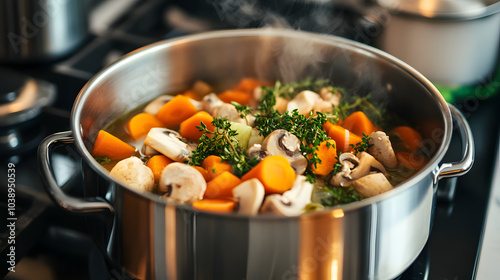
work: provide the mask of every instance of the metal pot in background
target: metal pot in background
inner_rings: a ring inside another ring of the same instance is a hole
[[[76,1],[70,0],[4,0],[0,2],[0,37],[3,38],[0,42],[0,63],[37,62],[50,61],[67,55],[81,43],[82,43],[88,34],[87,17],[87,1],[80,0]]]
[[[391,279],[398,276],[415,260],[427,241],[431,227],[438,181],[442,178],[462,175],[471,167],[474,155],[473,140],[468,124],[459,111],[449,106],[431,83],[411,67],[377,49],[338,37],[280,29],[259,29],[210,32],[163,41],[140,49],[122,58],[93,77],[80,92],[72,112],[71,131],[54,134],[45,139],[39,146],[39,165],[42,180],[52,198],[62,207],[73,212],[104,212],[113,214],[112,227],[100,231],[92,224],[98,240],[105,243],[102,249],[113,263],[133,277],[144,279]],[[431,159],[425,167],[394,189],[380,195],[325,211],[294,217],[223,215],[199,212],[188,206],[171,203],[154,194],[141,192],[115,182],[89,152],[99,130],[118,116],[162,94],[186,88],[199,78],[211,84],[228,80],[236,81],[244,77],[257,77],[269,80],[298,81],[309,76],[329,78],[348,92],[372,95],[421,131]],[[60,189],[51,173],[51,151],[56,145],[75,145],[84,162],[85,200],[68,196]],[[462,161],[454,163],[441,163],[450,143],[453,124],[452,118],[456,119],[465,148]]]
[[[494,0],[373,0],[380,6],[389,10],[391,15],[388,19],[381,34],[376,39],[375,46],[399,58],[415,68],[434,83],[447,86],[459,86],[485,83],[490,80],[498,65],[498,56],[500,44],[500,1]]]

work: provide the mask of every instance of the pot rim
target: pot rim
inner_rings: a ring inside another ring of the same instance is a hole
[[[122,185],[109,176],[109,172],[96,161],[85,147],[81,132],[81,114],[90,92],[94,91],[96,86],[117,69],[124,67],[148,54],[174,45],[217,38],[234,37],[269,37],[300,38],[321,43],[352,48],[357,52],[363,52],[387,61],[415,79],[425,88],[439,106],[444,122],[444,129],[442,141],[438,149],[427,165],[395,188],[382,194],[355,202],[326,209],[318,212],[306,213],[300,216],[290,217],[279,217],[264,215],[251,216],[235,214],[228,215],[224,214],[199,212],[198,210],[192,210],[201,214],[239,218],[278,219],[294,219],[304,216],[331,214],[335,215],[334,211],[339,208],[344,212],[351,211],[371,205],[397,195],[414,186],[436,169],[440,161],[444,156],[450,143],[453,125],[450,110],[447,103],[434,85],[419,72],[404,62],[391,55],[373,47],[347,39],[332,35],[285,29],[267,28],[256,29],[222,30],[199,33],[161,41],[142,47],[127,54],[112,64],[106,67],[93,76],[80,91],[74,103],[71,115],[71,128],[77,148],[88,165],[101,176],[141,197],[146,198],[160,204],[182,207],[183,205],[168,201],[155,194],[130,188]]]

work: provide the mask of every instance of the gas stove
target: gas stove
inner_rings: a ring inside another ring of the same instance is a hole
[[[0,88],[15,88],[17,79],[32,79],[45,85],[54,91],[55,96],[31,118],[20,125],[0,126],[1,161],[0,166],[0,219],[8,225],[0,229],[0,275],[10,280],[37,279],[126,279],[131,278],[108,264],[95,242],[91,239],[86,225],[96,217],[68,213],[55,205],[48,197],[38,175],[36,146],[43,138],[55,132],[70,130],[70,115],[73,103],[79,91],[94,74],[124,54],[153,42],[208,30],[238,28],[259,27],[272,23],[286,27],[336,35],[371,44],[370,30],[378,25],[377,11],[371,11],[369,16],[355,9],[328,7],[320,8],[298,1],[300,7],[278,6],[271,0],[268,9],[286,16],[284,21],[269,14],[255,18],[237,18],[221,12],[232,6],[200,6],[200,1],[108,1],[97,2],[90,15],[90,34],[73,52],[55,61],[40,63],[6,64],[1,68],[15,79],[0,74]],[[472,170],[462,177],[440,181],[438,200],[431,234],[425,247],[413,264],[396,279],[473,279],[478,275],[487,280],[488,263],[487,250],[481,250],[488,210],[494,214],[495,208],[487,203],[498,204],[498,193],[492,186],[498,186],[499,160],[499,120],[500,94],[485,100],[473,97],[453,102],[466,116],[472,130],[476,144],[476,158]],[[54,172],[58,183],[65,192],[73,196],[83,196],[81,160],[75,151],[68,147],[55,150],[53,156]],[[454,139],[444,162],[458,161],[462,148],[459,139]],[[8,200],[11,187],[15,185],[15,205]],[[303,20],[304,14],[315,17],[314,23]],[[492,242],[489,234],[485,234],[484,242]],[[15,272],[9,271],[15,265]],[[15,228],[9,227],[14,222]]]

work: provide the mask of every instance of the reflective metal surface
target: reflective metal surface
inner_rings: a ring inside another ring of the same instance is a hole
[[[0,2],[0,36],[4,39],[0,41],[0,61],[12,63],[17,62],[27,62],[52,60],[68,54],[86,38],[88,30],[87,23],[87,18],[86,1],[82,0],[77,1],[65,0],[6,0]]]
[[[86,164],[85,178],[86,196],[105,198],[115,211],[110,237],[103,233],[100,237],[112,261],[131,275],[143,279],[388,279],[397,277],[417,257],[427,240],[432,224],[437,178],[446,164],[438,166],[450,142],[452,123],[448,106],[434,86],[416,71],[398,60],[370,47],[334,37],[301,32],[270,29],[266,30],[224,31],[201,34],[158,43],[135,52],[98,73],[81,91],[72,113],[72,128],[75,143]],[[187,206],[170,204],[150,193],[140,193],[117,184],[110,179],[107,172],[93,159],[88,150],[99,129],[119,115],[161,94],[175,91],[186,87],[198,78],[211,83],[237,80],[246,76],[289,81],[312,76],[329,78],[348,92],[371,95],[420,129],[424,138],[426,151],[431,157],[429,164],[404,183],[384,194],[324,212],[288,218],[263,216],[253,217],[199,213]],[[474,151],[471,146],[464,158],[472,158]],[[458,172],[468,166],[452,164]],[[47,153],[39,153],[40,159],[46,161]],[[52,189],[58,186],[49,183],[46,188]],[[42,176],[51,176],[44,171]]]

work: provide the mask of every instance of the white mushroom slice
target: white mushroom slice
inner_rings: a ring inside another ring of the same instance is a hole
[[[257,157],[259,161],[260,160],[263,160],[266,156],[267,158],[268,154],[266,151],[262,150],[262,148],[261,144],[255,144],[251,146],[248,148],[247,153],[248,157],[251,158]]]
[[[172,95],[161,95],[152,101],[145,107],[143,111],[150,114],[156,115],[161,108],[168,102],[174,98],[174,96]]]
[[[289,102],[290,101],[285,98],[281,97],[277,97],[276,99],[276,103],[273,107],[275,110],[282,114],[283,114],[287,111],[287,107]]]
[[[264,136],[260,135],[260,131],[256,128],[252,128],[251,135],[248,142],[248,147],[250,147],[254,145],[255,144],[260,144],[263,142],[264,138]]]
[[[206,95],[212,92],[213,90],[211,86],[203,81],[199,80],[198,80],[193,84],[192,89],[197,95],[201,97]]]
[[[157,151],[149,146],[145,144],[144,144],[141,149],[140,151],[141,155],[146,156],[152,156],[160,154],[161,153]]]
[[[267,152],[270,155],[279,155],[285,157],[289,162],[291,166],[295,171],[296,174],[301,174],[305,172],[308,162],[306,158],[302,154],[300,151],[300,140],[296,136],[289,132],[283,129],[277,129],[267,136],[264,140],[262,144],[262,150]]]
[[[123,185],[131,187],[137,189],[151,192],[154,188],[155,184],[153,173],[142,161],[142,160],[134,156],[124,159],[120,161],[114,166],[110,172],[110,176],[115,179]]]
[[[369,140],[369,144],[373,146],[368,148],[367,152],[377,159],[379,161],[386,167],[392,169],[397,167],[398,163],[393,149],[389,138],[384,132],[380,131],[375,131],[370,134],[371,139]]]
[[[224,104],[224,102],[218,98],[218,96],[214,93],[210,93],[202,98],[201,105],[202,103],[202,110],[208,112],[212,116],[215,110],[215,109]]]
[[[186,143],[180,140],[181,136],[175,131],[169,129],[159,128],[152,128],[147,135],[144,143],[154,149],[171,159],[178,162],[186,161],[192,153],[192,148]]]
[[[237,212],[241,214],[250,215],[256,215],[258,212],[262,204],[264,198],[265,192],[264,186],[262,184],[258,179],[254,178],[246,181],[242,183],[237,186],[232,190],[233,196],[238,202],[238,208]]]
[[[286,216],[295,216],[304,213],[304,209],[311,201],[311,197],[313,189],[313,185],[306,181],[306,176],[298,175],[291,189],[281,195],[276,194],[268,195],[265,200],[262,206],[262,212],[271,212],[280,214]]]
[[[325,87],[326,88],[322,88],[319,93],[320,96],[323,100],[328,102],[335,107],[336,107],[339,105],[341,96],[339,92],[332,93],[329,89]]]
[[[369,154],[365,152],[361,152],[358,156],[359,160],[359,164],[353,169],[352,170],[350,175],[353,180],[360,178],[367,175],[372,172],[381,172],[385,175],[387,173],[386,170],[383,165],[379,162],[372,156]]]
[[[223,103],[223,104],[217,107],[214,111],[212,115],[215,117],[224,117],[228,119],[229,121],[234,122],[246,124],[247,122],[245,119],[241,118],[240,113],[237,111],[235,106],[231,104],[227,103]]]
[[[191,166],[181,163],[176,162],[168,165],[163,169],[158,185],[159,192],[165,195],[165,197],[175,200],[181,203],[190,203],[202,199],[207,186],[205,180],[200,172]]]
[[[393,187],[384,174],[380,173],[373,173],[375,174],[370,174],[360,178],[352,182],[352,185],[359,194],[365,198],[371,197],[385,192],[391,190]]]
[[[319,100],[321,100],[321,97],[316,93],[312,91],[306,90],[304,90],[295,96],[293,99],[288,102],[287,107],[287,111],[291,112],[292,110],[297,109],[298,109],[298,113],[302,115],[308,115],[310,111],[314,109],[314,104]]]
[[[339,162],[341,165],[341,171],[336,174],[331,178],[330,183],[331,184],[335,186],[343,186],[348,184],[348,182],[352,180],[351,174],[351,170],[355,168],[359,163],[359,159],[352,153],[342,153],[339,157]]]
[[[145,107],[143,111],[150,114],[156,115],[163,106],[175,97],[176,96],[170,95],[163,95],[158,97],[152,101]],[[202,106],[201,102],[197,101],[193,99],[190,99],[190,101],[197,110],[201,110]]]

